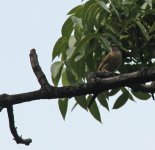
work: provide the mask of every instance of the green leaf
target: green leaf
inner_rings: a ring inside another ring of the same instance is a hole
[[[62,70],[63,64],[61,61],[57,61],[53,63],[51,67],[51,71],[54,78],[56,78],[56,77],[60,72]]]
[[[56,56],[60,56],[60,55],[62,52],[67,50],[68,48],[68,42],[64,37],[63,39],[62,37],[58,39],[54,47],[52,54],[52,59],[53,61]]]
[[[110,10],[109,9],[104,2],[100,0],[96,0],[99,5],[105,10],[110,13]]]
[[[96,19],[98,14],[100,10],[101,10],[103,9],[96,4],[94,4],[91,9],[90,8],[89,14],[87,18],[88,23],[87,21],[87,23],[90,29],[93,29],[96,22]]]
[[[102,93],[97,96],[97,97],[101,105],[104,107],[109,111],[109,108],[108,103],[105,97],[104,93]]]
[[[74,29],[76,24],[77,25],[81,28],[83,28],[82,25],[82,19],[74,16],[71,16],[71,18],[74,23]]]
[[[78,104],[83,108],[86,110],[87,110],[87,102],[85,96],[76,96],[75,99]]]
[[[62,73],[62,82],[63,86],[67,86],[70,85],[68,80],[66,72],[66,68],[63,68]]]
[[[102,44],[103,42],[103,46],[104,45],[106,49],[110,51],[111,49],[110,43],[102,36],[100,36],[100,40]]]
[[[75,62],[74,65],[74,69],[76,76],[77,74],[78,79],[79,79],[85,76],[85,61],[81,60],[82,61]],[[79,67],[80,67],[80,68],[79,69]]]
[[[58,83],[60,78],[63,66],[63,63],[61,61],[57,61],[53,63],[51,67],[52,79],[54,84],[57,86]]]
[[[129,19],[125,21],[124,26],[122,23],[123,26],[119,34],[121,35],[122,33],[128,29],[131,23],[133,23],[133,18],[129,18]]]
[[[69,60],[73,54],[75,50],[75,47],[70,48],[72,47],[69,48],[67,49],[66,54],[68,58]]]
[[[79,5],[73,8],[73,9],[69,11],[67,15],[71,15],[76,13],[80,8],[80,11],[83,6],[81,5]]]
[[[118,38],[110,33],[106,33],[105,32],[104,37],[109,38],[110,38],[112,42],[116,44],[123,50],[127,51],[125,47],[123,47],[121,42],[117,39]]]
[[[152,0],[145,0],[146,2],[150,7],[151,9],[152,7]]]
[[[80,26],[79,25],[75,25],[74,35],[77,41],[80,41],[82,37],[82,30]]]
[[[133,101],[135,102],[135,101],[131,93],[129,91],[128,94],[128,98]]]
[[[120,95],[114,104],[113,109],[117,109],[121,107],[127,102],[128,98],[128,94],[129,93],[126,92],[122,93],[122,95]]]
[[[84,53],[78,53],[80,54],[75,57],[75,62],[77,62],[81,60],[85,55],[84,51],[85,53],[84,49],[82,52]]]
[[[119,87],[118,89],[113,89],[109,92],[109,96],[113,96],[120,91]]]
[[[75,82],[75,78],[72,72],[70,72],[72,71],[67,68],[63,68],[62,75],[62,83],[64,86],[73,85]]]
[[[81,50],[82,46],[83,46],[89,41],[94,38],[98,38],[99,35],[94,33],[89,33],[91,34],[86,35],[82,40],[78,42],[76,47],[74,51],[71,55],[70,57],[74,57],[75,55],[76,54]]]
[[[70,36],[69,39],[68,44],[69,48],[74,48],[77,41],[75,37],[76,36]]]
[[[62,27],[61,33],[62,31],[62,36],[67,38],[67,40],[70,36],[73,30],[73,26],[74,24],[71,18],[70,16],[65,22]]]
[[[147,32],[147,31],[144,26],[140,21],[136,20],[135,21],[136,23],[140,29],[143,35],[146,39],[147,40],[149,40],[149,36]]]
[[[89,109],[90,112],[94,118],[100,122],[103,122],[101,120],[100,113],[96,102],[95,100]],[[90,94],[87,99],[87,100],[88,105],[91,100],[92,96]]]
[[[86,28],[87,23],[90,11],[93,6],[94,4],[95,6],[95,2],[93,1],[89,1],[87,2],[86,2],[83,9],[81,19],[82,17],[82,23],[84,28]]]
[[[88,68],[86,68],[88,72],[95,70],[96,70],[96,67],[94,65],[95,62],[93,62],[91,61],[95,58],[93,58],[93,54],[91,52],[86,58],[85,63],[86,61],[86,67]]]
[[[121,90],[123,93],[126,92],[128,93],[128,98],[133,101],[135,102],[135,101],[131,93],[124,87],[122,87]]]
[[[75,77],[73,73],[70,69],[66,69],[66,73],[68,80],[69,81],[71,85],[75,83],[76,83],[76,81]]]
[[[76,102],[73,106],[71,110],[71,112],[77,107],[78,103]]]
[[[110,4],[112,7],[118,18],[121,23],[121,18],[118,11],[117,10],[115,6],[115,5],[112,4],[112,1]]]
[[[133,92],[132,90],[132,94],[136,97],[141,100],[147,100],[152,96],[150,94],[142,92]]]
[[[111,31],[112,34],[118,36],[119,34],[118,29],[112,24],[113,25],[108,25],[108,27],[107,27],[109,31]]]
[[[68,99],[66,98],[59,98],[58,102],[59,108],[59,109],[64,120],[65,120],[66,115],[68,106]]]
[[[155,21],[152,26],[149,30],[149,33],[151,33],[155,31]]]

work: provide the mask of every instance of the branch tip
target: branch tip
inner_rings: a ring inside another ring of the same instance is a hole
[[[33,141],[29,138],[27,139],[23,139],[21,135],[20,137],[17,132],[17,127],[15,127],[14,115],[13,110],[13,106],[9,106],[8,108],[7,106],[7,111],[8,115],[9,123],[10,130],[14,138],[13,138],[16,142],[18,144],[23,144],[28,145]]]
[[[36,50],[34,48],[30,50],[30,55],[32,53],[36,53]]]

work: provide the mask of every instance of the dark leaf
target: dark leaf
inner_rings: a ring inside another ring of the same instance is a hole
[[[64,86],[73,85],[75,82],[75,78],[72,72],[70,72],[72,71],[66,68],[63,68],[62,75],[62,83]]]
[[[132,90],[132,94],[137,98],[141,100],[147,100],[152,96],[150,94],[142,92],[133,92]]]
[[[74,14],[78,11],[79,11],[80,8],[80,11],[83,6],[81,5],[79,5],[73,8],[73,9],[68,12],[68,15]]]
[[[106,49],[110,51],[111,49],[110,42],[107,41],[106,38],[105,38],[102,36],[100,36],[100,40],[103,45],[104,45]]]
[[[109,92],[109,96],[113,96],[121,90],[119,89],[113,89]]]
[[[137,20],[135,21],[136,23],[139,27],[143,35],[146,39],[147,40],[149,40],[149,35],[146,29],[142,23],[139,21]]]
[[[109,108],[108,103],[104,94],[105,93],[102,93],[97,96],[97,97],[101,105],[107,109],[109,112]]]
[[[98,38],[98,34],[92,33],[87,35],[80,41],[79,42],[78,44],[77,44],[75,49],[71,56],[72,57],[76,56],[74,55],[77,54],[79,51],[80,53],[81,48],[86,44],[87,44],[87,42],[94,38]]]
[[[110,13],[110,11],[106,4],[102,1],[100,0],[96,0],[99,5],[105,10]]]
[[[88,21],[89,14],[91,9],[95,4],[95,2],[93,1],[90,1],[86,2],[83,9],[81,19],[82,17],[82,23],[84,28],[88,27],[85,25],[88,25],[87,21]]]
[[[124,87],[122,88],[121,89],[121,90],[124,94],[124,92],[128,93],[128,98],[133,101],[135,101],[132,95],[129,91],[130,90],[128,90]]]
[[[94,101],[89,109],[90,112],[94,118],[100,122],[101,122],[100,112],[99,111],[96,101]],[[87,101],[88,105],[91,100],[92,96],[90,96],[92,95],[88,96]]]
[[[64,38],[60,37],[62,38],[59,38],[54,47],[52,55],[52,59],[53,61],[56,56],[60,56],[60,55],[62,52],[67,50],[68,48],[68,41]]]
[[[66,115],[68,106],[68,99],[66,98],[59,98],[58,102],[59,108],[59,109],[64,120],[65,120]]]
[[[62,31],[62,37],[66,37],[68,39],[70,36],[73,30],[73,26],[74,24],[70,16],[65,22],[63,25],[62,29],[61,33]]]
[[[117,109],[121,107],[127,102],[128,98],[128,94],[129,93],[125,92],[121,94],[118,98],[114,104],[113,109]]]
[[[85,96],[76,96],[75,99],[78,104],[83,108],[86,110],[87,110],[87,102]]]

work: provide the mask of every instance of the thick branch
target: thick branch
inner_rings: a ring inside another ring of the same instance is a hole
[[[112,77],[102,79],[98,78],[96,78],[94,82],[78,85],[74,86],[54,87],[50,86],[52,87],[47,91],[43,89],[37,90],[32,92],[24,93],[19,94],[11,95],[4,94],[0,95],[0,106],[5,107],[9,106],[7,105],[12,105],[35,100],[46,99],[51,99],[68,97],[69,98],[76,96],[85,95],[108,90],[113,88],[117,88],[126,86],[133,87],[138,87],[135,85],[139,84],[143,84],[143,83],[155,80],[155,69],[151,68],[147,68],[147,69],[140,71],[135,72],[127,74],[119,75]],[[150,92],[155,92],[155,88],[153,91],[152,87]]]
[[[139,84],[143,84],[150,81],[154,81],[155,79],[155,69],[153,68],[145,68],[139,71],[126,74],[119,75],[105,78],[101,79],[102,78],[95,78],[94,82],[91,82],[83,84],[73,86],[55,87],[51,86],[48,82],[38,63],[37,55],[34,49],[32,49],[30,53],[30,58],[32,67],[35,74],[41,86],[41,89],[31,92],[18,94],[12,95],[4,94],[0,95],[0,106],[5,107],[16,104],[33,101],[35,100],[46,99],[64,98],[66,97],[70,98],[76,96],[84,95],[104,91],[111,89],[116,88],[127,86],[142,89],[142,86],[136,86]],[[153,93],[155,92],[155,88],[147,88],[147,91]]]
[[[17,128],[15,127],[14,116],[13,110],[13,106],[9,106],[7,109],[8,116],[9,122],[9,124],[10,130],[13,136],[15,141],[16,141],[17,144],[23,144],[28,145],[33,141],[30,139],[23,139],[21,135],[20,137],[17,132]]]

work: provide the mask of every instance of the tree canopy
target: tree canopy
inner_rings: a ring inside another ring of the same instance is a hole
[[[118,45],[123,55],[123,62],[118,71],[121,74],[137,71],[143,67],[154,67],[155,47],[155,1],[147,0],[89,0],[85,2],[69,11],[68,16],[69,16],[63,25],[61,30],[62,36],[57,41],[52,52],[52,59],[53,62],[51,68],[52,80],[55,86],[58,86],[60,80],[63,86],[76,85],[88,82],[86,81],[87,75],[91,72],[95,72],[98,65],[102,58],[111,48],[110,44],[114,43]],[[141,100],[147,100],[151,97],[151,93],[124,87],[119,88],[110,88],[112,89],[101,93],[97,96],[97,99],[102,106],[109,110],[108,101],[113,95],[119,94],[114,104],[113,109],[117,109],[124,105],[129,100],[134,101],[135,97]],[[87,105],[92,96],[90,95],[75,96],[76,101],[74,108],[78,105],[87,110]],[[65,118],[68,104],[68,97],[64,98],[60,98],[58,104],[63,118]],[[98,107],[98,103],[94,102],[89,109],[91,113],[97,120],[101,121],[100,114]],[[58,57],[56,61],[53,60]]]

